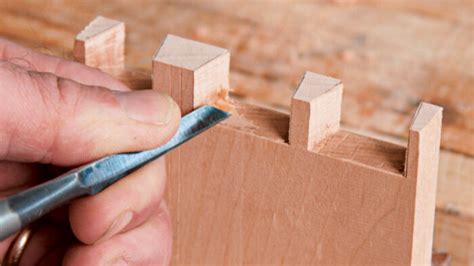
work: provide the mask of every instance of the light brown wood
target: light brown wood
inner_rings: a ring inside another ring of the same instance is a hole
[[[313,151],[326,155],[330,157],[348,160],[377,168],[384,169],[385,171],[398,174],[403,172],[405,160],[404,156],[406,149],[401,146],[365,136],[356,134],[352,132],[343,130],[339,130],[338,132],[327,138],[313,148]]]
[[[310,72],[306,72],[297,89],[292,99],[291,108],[289,136],[289,143],[294,146],[309,149],[329,135],[337,132],[340,126],[342,93],[343,87],[341,81],[336,79]]]
[[[471,191],[474,191],[474,180],[469,173],[474,173],[474,161],[466,156],[461,156],[453,152],[442,150],[440,154],[439,175],[437,189],[437,204],[435,219],[434,250],[448,253],[452,260],[452,265],[471,265],[474,258],[474,220],[472,217],[474,209],[474,196]],[[405,140],[351,127],[342,127],[347,130],[380,139],[400,145],[407,146],[407,142]]]
[[[302,132],[327,128],[322,126],[338,121],[338,115],[310,127],[311,108],[302,109],[288,116],[234,101],[236,110],[233,117],[172,152],[168,158],[169,182],[167,193],[174,232],[174,250],[173,263],[177,265],[194,264],[217,265],[264,264],[382,264],[391,263],[408,265],[416,263],[430,264],[432,241],[424,235],[428,231],[433,232],[433,223],[423,221],[430,212],[434,217],[434,202],[417,199],[422,196],[434,199],[435,191],[418,185],[436,180],[437,171],[411,170],[415,166],[426,170],[427,162],[410,151],[408,157],[416,163],[408,165],[408,179],[404,175],[403,168],[406,148],[346,132],[335,132],[309,151],[307,142],[302,146],[288,144],[288,131],[301,129],[288,122],[303,115],[308,123]],[[308,99],[308,105],[316,98],[320,114],[339,107],[342,85],[332,79],[309,74],[302,82],[301,92],[295,94],[295,100]],[[441,124],[425,120],[426,105],[422,105],[414,120],[412,130],[426,134],[440,132]],[[181,86],[181,79],[168,79],[168,89],[178,88],[180,95],[193,95],[199,92],[188,91],[203,88],[197,81],[191,86]],[[439,147],[421,137],[412,140],[420,151],[434,152]],[[171,58],[185,58],[186,50],[176,49],[167,54]],[[229,77],[226,69],[214,72],[223,76],[211,78],[221,80]],[[310,84],[318,84],[315,92],[310,91]],[[157,67],[153,75],[163,75]],[[330,84],[323,89],[320,84]],[[308,133],[306,140],[313,138]],[[416,231],[423,235],[415,236]]]
[[[288,265],[307,264],[382,264],[391,263],[408,265],[414,262],[412,254],[414,216],[417,211],[415,206],[416,180],[404,178],[402,170],[397,173],[357,160],[351,160],[351,155],[358,154],[356,141],[350,149],[341,146],[337,152],[345,159],[330,157],[325,154],[290,147],[275,129],[283,123],[260,127],[258,120],[268,111],[252,108],[254,112],[247,112],[248,106],[237,105],[237,115],[211,131],[206,133],[179,149],[181,164],[174,161],[172,167],[178,175],[171,175],[169,190],[171,212],[173,216],[175,251],[174,261],[175,265],[194,264],[237,265],[242,264],[284,264]],[[404,147],[397,147],[399,157],[395,161],[404,160]],[[376,155],[365,149],[365,156],[380,157],[381,150]],[[281,115],[271,121],[289,121]],[[424,243],[423,249],[431,249],[431,243]],[[393,148],[386,151],[392,157]],[[335,148],[339,146],[334,143],[327,143]],[[422,262],[427,265],[431,258]],[[382,164],[390,164],[391,160]]]
[[[76,36],[73,53],[76,60],[89,66],[96,67],[108,72],[113,72],[117,70],[121,70],[124,66],[125,24],[122,22],[99,16],[91,22]]]
[[[472,265],[471,261],[474,255],[474,245],[472,240],[474,236],[474,218],[463,216],[458,213],[451,213],[441,209],[436,212],[435,232],[434,241],[434,250],[448,252],[452,259],[452,265]]]
[[[229,52],[225,49],[171,35],[167,35],[154,57],[153,62],[153,88],[162,92],[170,94],[175,101],[180,105],[182,114],[185,114],[197,107],[208,103],[211,99],[216,101],[221,90],[228,90],[229,86],[229,70],[230,56]]]
[[[470,34],[472,26],[471,0],[456,1],[446,5],[438,1],[359,1],[352,5],[335,5],[328,3],[266,3],[247,5],[228,3],[217,5],[203,2],[190,5],[173,2],[155,2],[141,1],[135,6],[120,1],[98,6],[95,1],[88,0],[79,2],[61,1],[48,2],[12,1],[0,1],[0,34],[40,51],[66,57],[70,57],[71,41],[79,29],[98,14],[119,18],[131,24],[127,52],[128,65],[143,69],[143,81],[136,88],[150,88],[149,60],[163,36],[168,32],[227,47],[235,56],[233,60],[231,85],[239,94],[272,102],[281,106],[289,106],[292,91],[305,69],[329,74],[346,81],[343,116],[343,127],[404,144],[410,115],[420,99],[436,102],[445,108],[442,142],[445,148],[440,155],[440,171],[436,213],[445,218],[436,220],[436,246],[453,255],[453,265],[472,264],[474,258],[473,183],[474,158],[465,154],[473,151],[472,131],[468,125],[472,118],[469,105],[474,95],[468,88],[472,78],[471,66],[473,57]],[[135,85],[136,76],[130,75],[124,80]],[[160,10],[160,17],[155,12],[142,12],[145,4],[149,10]],[[359,14],[363,19],[354,20],[350,14]],[[461,233],[456,227],[463,224]],[[396,49],[398,57],[393,56]],[[283,27],[275,21],[281,21]],[[40,35],[35,29],[41,29]]]
[[[344,80],[344,108],[342,112],[342,126],[402,143],[406,141],[411,116],[421,100],[435,103],[444,107],[444,116],[436,210],[470,225],[474,215],[474,177],[474,147],[473,126],[474,114],[472,110],[474,74],[473,70],[474,56],[472,38],[474,23],[471,0],[448,1],[434,0],[411,1],[359,0],[349,4],[336,4],[332,1],[278,2],[261,1],[246,5],[234,0],[219,4],[209,1],[189,2],[136,0],[133,5],[126,1],[111,1],[99,6],[96,0],[70,1],[58,0],[41,1],[1,0],[0,5],[0,35],[42,52],[71,58],[72,41],[83,26],[99,15],[126,21],[129,28],[127,46],[127,66],[141,69],[144,82],[136,82],[136,76],[130,75],[123,80],[135,88],[150,88],[150,58],[165,35],[171,33],[224,47],[233,54],[231,70],[231,88],[241,96],[270,103],[288,112],[293,91],[305,70],[323,73]],[[454,223],[446,223],[435,232],[443,237],[436,243],[453,255],[453,265],[474,264],[474,248],[467,249],[460,247]],[[474,247],[474,234],[465,234],[464,244],[469,247]]]
[[[343,124],[405,138],[411,115],[421,100],[437,103],[445,108],[446,118],[442,140],[442,147],[460,153],[474,155],[473,131],[469,123],[474,117],[470,103],[474,101],[474,95],[470,86],[474,77],[472,70],[474,59],[471,34],[474,24],[471,0],[461,0],[448,4],[440,0],[404,1],[359,0],[351,5],[342,5],[329,2],[294,3],[290,1],[281,1],[277,3],[255,2],[250,5],[243,5],[237,2],[228,2],[217,5],[209,2],[186,4],[179,2],[138,0],[136,5],[115,1],[98,6],[94,0],[74,1],[54,1],[38,2],[5,0],[0,2],[0,35],[41,50],[63,56],[68,55],[71,47],[71,40],[83,26],[99,14],[127,21],[133,29],[127,50],[129,66],[149,69],[149,59],[156,50],[158,44],[168,32],[227,48],[233,55],[231,85],[239,94],[266,101],[288,109],[295,86],[306,69],[328,74],[346,82],[345,109],[342,114]],[[359,14],[365,19],[354,19],[354,14]],[[156,16],[155,10],[160,10],[160,16]],[[148,7],[147,12],[143,12],[143,6]],[[40,35],[36,29],[41,29]]]
[[[416,184],[417,195],[415,201],[414,233],[412,255],[414,264],[420,264],[427,261],[431,257],[432,245],[425,245],[433,242],[433,234],[436,192],[439,157],[439,149],[441,134],[442,112],[442,108],[437,106],[425,103],[421,103],[411,123],[408,144],[406,160],[405,174],[408,179],[413,179]]]

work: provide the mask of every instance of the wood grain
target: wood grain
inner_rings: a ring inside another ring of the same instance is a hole
[[[221,4],[173,2],[148,2],[132,5],[116,2],[98,7],[92,1],[66,2],[57,1],[48,5],[48,10],[38,11],[41,4],[17,1],[2,1],[2,35],[35,45],[37,43],[64,51],[69,51],[72,37],[82,26],[99,14],[122,20],[136,30],[130,32],[130,46],[128,50],[130,66],[149,68],[149,59],[159,43],[168,32],[227,48],[234,56],[232,67],[231,85],[238,93],[248,95],[288,108],[293,90],[305,69],[336,77],[351,85],[346,88],[346,97],[343,104],[351,110],[342,112],[342,121],[347,124],[406,137],[405,129],[410,121],[410,114],[414,112],[421,100],[435,103],[445,108],[446,125],[442,135],[442,147],[474,156],[473,125],[468,122],[474,119],[472,86],[473,82],[474,52],[472,41],[473,20],[467,15],[472,6],[469,0],[462,0],[445,6],[440,2],[433,4],[429,1],[411,3],[405,1],[401,4],[391,2],[363,1],[350,5],[341,5],[325,3],[314,4],[304,3],[294,4],[282,2],[275,4],[256,3],[245,5],[227,1]],[[42,27],[41,36],[33,31],[35,27]],[[158,9],[161,13],[159,20],[155,14]],[[137,13],[141,14],[140,19],[135,18]],[[147,11],[143,12],[143,6],[147,6]]]
[[[360,159],[359,148],[378,141],[380,150],[365,149],[362,154],[379,162],[380,166],[391,165],[392,149],[383,149],[394,145],[360,136],[351,138],[352,133],[344,132],[352,140],[361,139],[341,147],[339,139],[327,137],[327,141],[320,142],[326,137],[337,133],[339,126],[342,92],[342,83],[337,80],[307,71],[292,99],[292,110],[288,125],[282,126],[289,131],[289,139],[265,137],[281,131],[274,126],[263,128],[274,121],[270,110],[263,111],[251,106],[239,105],[231,118],[202,135],[209,137],[203,142],[191,140],[196,146],[187,145],[172,152],[168,157],[169,182],[167,196],[173,221],[174,254],[173,265],[198,264],[206,265],[283,264],[287,265],[308,264],[395,264],[406,265],[430,263],[433,239],[437,170],[441,128],[441,107],[422,103],[413,119],[407,152],[400,152],[396,162],[404,159],[406,153],[405,174],[389,172],[375,164],[368,165]],[[154,65],[172,65],[178,69],[195,70],[195,66],[215,65],[211,74],[192,81],[191,86],[183,86],[182,73],[173,77],[165,67],[154,67],[153,78],[172,95],[177,94],[181,109],[199,107],[182,95],[207,95],[204,102],[212,102],[220,86],[215,80],[227,82],[229,75],[228,64],[213,63],[221,59],[218,48],[167,35],[154,59]],[[261,206],[257,198],[269,188],[258,182],[263,172],[270,183],[279,183],[283,190],[268,194],[268,203]],[[297,226],[285,220],[281,227],[275,226],[275,216],[282,204],[285,212],[296,213],[295,218],[303,223]],[[329,146],[330,154],[340,154],[343,159],[325,156],[310,150],[315,144]],[[305,198],[298,200],[301,195],[321,199],[308,208],[309,216],[299,212],[304,208]],[[307,192],[300,189],[309,186],[313,179],[326,185]],[[261,132],[270,131],[261,135],[249,134],[248,123]],[[345,187],[352,193],[341,194],[336,201],[330,196],[339,194]],[[245,205],[238,205],[243,192],[249,200]],[[207,187],[213,180],[220,180],[220,187]],[[255,113],[248,115],[248,109],[257,111],[258,120],[253,120]],[[268,211],[273,215],[271,221],[262,216]],[[260,230],[254,231],[251,224],[260,224]],[[250,215],[242,213],[248,209],[255,209]],[[211,143],[220,143],[217,147],[209,149]],[[162,76],[170,78],[163,83]],[[232,222],[245,220],[245,224]],[[312,256],[319,249],[319,255]],[[294,183],[304,185],[299,188]]]
[[[316,3],[290,3],[280,2],[276,4],[256,3],[249,5],[227,2],[216,5],[205,2],[197,3],[140,1],[133,5],[117,1],[108,1],[100,6],[94,1],[0,1],[0,35],[29,46],[40,51],[69,58],[75,35],[97,15],[103,15],[126,22],[128,38],[126,50],[128,66],[133,68],[134,72],[126,72],[119,77],[134,88],[150,88],[151,58],[165,35],[171,33],[224,47],[230,50],[233,55],[231,70],[231,86],[237,94],[263,100],[283,110],[288,109],[291,95],[305,69],[337,77],[346,83],[342,114],[342,125],[352,131],[361,132],[404,144],[410,119],[420,99],[444,106],[444,122],[440,160],[435,245],[453,255],[453,265],[465,265],[474,263],[474,226],[472,222],[474,215],[474,184],[472,175],[474,171],[473,146],[473,71],[474,53],[472,34],[474,23],[471,0],[452,1],[448,4],[443,0],[403,1],[379,1],[369,0],[347,1],[320,1]],[[458,231],[456,225],[462,225],[463,231]],[[280,123],[286,118],[277,116]]]
[[[474,173],[474,161],[465,156],[448,151],[440,151],[440,157],[439,174],[437,190],[434,242],[434,250],[441,252],[447,252],[450,256],[452,261],[451,265],[471,265],[474,260],[474,221],[473,217],[474,205],[474,196],[471,191],[474,191],[474,183],[470,173]],[[407,141],[396,137],[383,135],[376,133],[351,127],[343,127],[343,129],[380,139],[403,146],[407,146]]]
[[[414,233],[412,250],[413,264],[420,265],[431,259],[432,253],[432,246],[427,247],[426,243],[433,243],[433,233],[436,193],[439,158],[439,148],[441,135],[442,111],[441,107],[426,103],[421,103],[413,117],[409,131],[408,147],[407,148],[405,166],[405,175],[407,179],[413,179],[416,184],[416,189],[417,193],[415,201]]]
[[[474,243],[472,239],[474,238],[474,219],[471,217],[464,217],[459,214],[455,214],[442,210],[437,210],[436,215],[435,225],[434,246],[435,250],[439,251],[448,252],[452,258],[452,265],[472,265],[472,261],[474,256]]]
[[[295,146],[310,149],[318,143],[328,136],[337,132],[340,126],[341,106],[343,86],[340,80],[310,72],[306,72],[299,85],[292,99],[291,108],[289,136],[289,144]]]
[[[182,115],[188,113],[194,109],[207,103],[211,100],[216,100],[220,91],[229,89],[229,65],[230,55],[228,51],[222,48],[217,47],[171,35],[167,35],[161,45],[154,57],[153,62],[153,89],[170,94],[181,108]]]
[[[360,163],[371,167],[383,169],[386,171],[398,174],[402,174],[404,170],[406,148],[402,146],[379,140],[374,138],[370,138],[343,130],[341,130],[324,140],[315,147],[314,146],[313,151],[323,154],[327,156]]]
[[[123,69],[124,65],[125,27],[124,23],[106,18],[101,16],[98,16],[85,27],[76,37],[74,44],[73,54],[76,61],[80,62],[93,67],[102,69],[107,72],[119,71]]]
[[[254,106],[249,114],[246,105],[239,104],[235,115],[223,124],[193,140],[175,152],[180,154],[180,163],[174,162],[172,168],[178,173],[170,183],[168,193],[171,197],[170,208],[174,215],[175,235],[175,264],[231,265],[250,264],[285,264],[289,265],[308,264],[382,264],[386,263],[409,264],[412,259],[411,246],[415,209],[415,196],[416,178],[404,178],[403,172],[393,173],[381,168],[358,161],[330,157],[316,152],[292,147],[277,132],[278,124],[271,127],[259,128],[259,122],[262,116]],[[348,158],[348,153],[354,154],[353,149],[341,149],[341,157]],[[273,131],[271,139],[252,132]],[[399,157],[396,161],[404,160],[404,150],[400,147]],[[254,125],[252,131],[248,130],[247,124]],[[366,156],[377,156],[367,151]],[[327,143],[332,147],[338,147],[333,143]],[[431,250],[431,244],[425,247]],[[388,161],[381,165],[389,165]],[[333,137],[334,142],[340,141]],[[390,158],[386,156],[378,159]]]

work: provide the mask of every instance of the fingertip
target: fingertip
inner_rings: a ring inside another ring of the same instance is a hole
[[[119,262],[125,262],[142,265],[169,265],[172,254],[172,238],[169,213],[163,210],[165,204],[163,203],[158,211],[157,209],[148,220],[137,228],[115,236],[103,242],[90,245],[78,245],[68,251],[65,256],[63,261],[63,265],[78,265],[76,264],[89,265],[92,263],[102,265],[114,265]]]
[[[23,67],[7,62],[0,61],[0,75],[3,74],[3,82],[0,86],[0,94],[8,98],[4,105],[0,105],[2,127],[0,146],[0,158],[4,160],[31,162],[38,162],[63,166],[72,166],[82,164],[111,154],[144,150],[160,146],[173,137],[179,125],[180,113],[178,106],[172,99],[154,90],[119,92],[113,90],[128,90],[119,82],[98,70],[84,67],[79,64],[37,54],[23,47],[15,47],[19,50],[33,53],[30,57],[38,57],[33,67]],[[9,90],[13,86],[16,90]]]
[[[127,141],[121,140],[120,143],[123,144],[127,142],[133,146],[128,147],[126,151],[135,151],[149,149],[158,147],[164,144],[172,138],[178,129],[181,117],[180,109],[173,99],[167,95],[153,90],[142,90],[144,91],[122,92],[114,92],[118,100],[121,110],[126,114],[129,119],[129,123],[124,125],[127,129],[123,131],[130,137]],[[116,142],[114,137],[114,142],[110,142],[112,145]],[[102,144],[108,145],[106,142]]]
[[[177,131],[178,130],[181,118],[181,112],[180,108],[176,102],[169,96],[165,95],[166,98],[168,103],[169,108],[169,112],[167,115],[167,123],[170,129],[170,134],[167,135],[165,139],[166,140],[165,142],[169,140],[174,136]]]
[[[93,244],[97,240],[99,232],[104,231],[104,224],[102,221],[107,221],[113,219],[112,217],[108,217],[107,206],[99,203],[96,197],[87,197],[72,202],[69,208],[69,221],[71,226],[71,230],[79,241],[86,244]]]
[[[158,126],[172,126],[179,122],[180,113],[176,103],[168,95],[152,90],[141,90],[143,91],[123,92],[114,92],[121,108],[127,114],[129,118],[140,122]]]
[[[62,91],[62,102],[68,107],[61,114],[72,118],[61,120],[65,122],[61,129],[60,139],[56,141],[51,154],[51,162],[62,165],[70,165],[79,164],[111,154],[144,150],[161,146],[174,136],[179,126],[180,116],[179,106],[168,96],[151,90],[124,92],[118,92],[99,87],[91,87],[64,79],[59,79],[59,86]],[[74,144],[74,153],[70,153],[70,144]]]
[[[95,244],[100,243],[120,233],[125,232],[139,226],[160,207],[166,184],[166,176],[165,163],[163,159],[158,159],[148,164],[120,180],[97,195],[83,198],[73,201],[69,207],[69,217],[72,230],[78,239],[85,244]]]
[[[108,138],[105,142],[102,137],[96,137],[95,146],[92,151],[92,157],[98,157],[114,153],[140,151],[155,148],[164,144],[174,136],[178,129],[181,117],[180,109],[176,103],[168,96],[159,92],[150,90],[144,91],[122,92],[114,92],[118,100],[120,108],[128,120],[117,123],[114,121],[108,121],[102,125],[104,129],[108,128],[107,132],[100,132]]]

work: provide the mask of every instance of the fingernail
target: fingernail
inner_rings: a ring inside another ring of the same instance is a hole
[[[114,93],[120,104],[121,109],[126,113],[129,118],[146,123],[150,123],[158,125],[164,125],[169,123],[172,117],[173,108],[175,108],[171,98],[165,94],[161,94],[155,91],[147,90],[142,91],[124,92],[114,92]]]
[[[120,214],[114,221],[108,229],[95,243],[99,243],[104,240],[108,239],[113,236],[119,233],[129,224],[133,217],[133,212],[131,211],[125,211]]]

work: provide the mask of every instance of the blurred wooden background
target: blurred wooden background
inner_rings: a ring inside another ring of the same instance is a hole
[[[94,16],[101,15],[126,22],[127,31],[126,55],[127,65],[136,68],[138,86],[148,86],[152,55],[167,32],[228,48],[231,52],[231,84],[234,94],[267,104],[284,111],[288,109],[292,92],[306,69],[338,78],[344,81],[343,125],[351,130],[398,143],[405,143],[410,119],[420,101],[427,101],[444,107],[444,116],[436,215],[435,250],[449,252],[455,265],[474,265],[474,20],[474,3],[470,0],[377,1],[373,0],[346,0],[291,2],[287,1],[197,1],[193,2],[177,1],[17,1],[1,0],[0,5],[0,35],[44,52],[70,58],[74,37]]]

